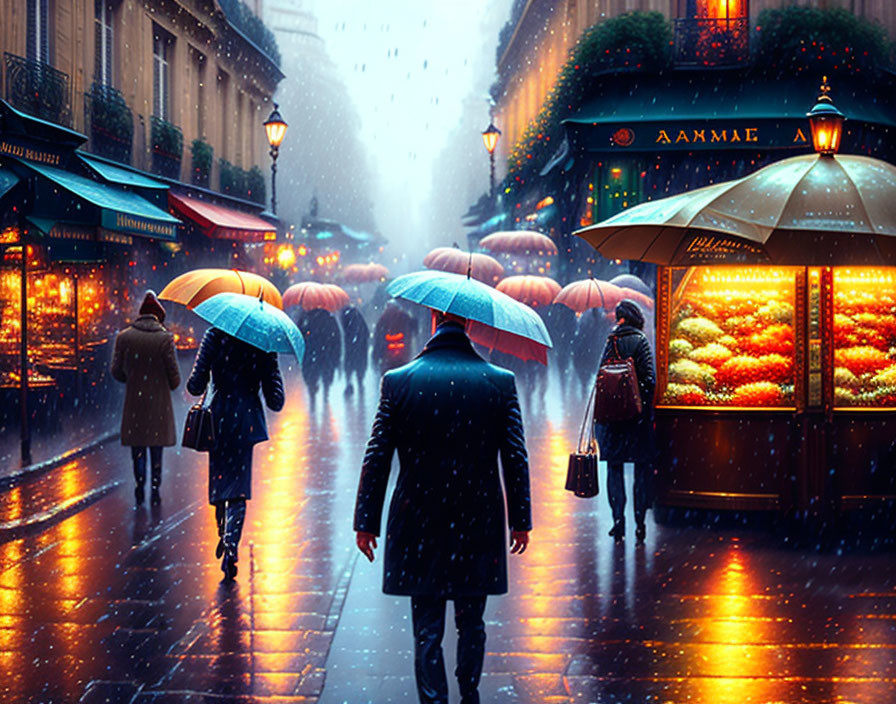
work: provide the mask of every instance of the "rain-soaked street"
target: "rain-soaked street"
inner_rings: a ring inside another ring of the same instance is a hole
[[[359,466],[376,402],[377,381],[369,374],[364,392],[344,397],[342,378],[330,389],[329,402],[310,409],[302,381],[293,373],[287,376],[287,405],[281,414],[270,414],[272,441],[256,448],[256,470],[236,583],[225,584],[214,556],[215,523],[206,499],[206,455],[186,450],[167,452],[161,507],[134,509],[129,452],[115,443],[2,494],[0,509],[7,539],[0,547],[0,646],[3,701],[66,702],[409,702],[415,699],[409,601],[381,594],[381,553],[371,566],[353,548],[352,511]],[[528,552],[510,560],[510,594],[489,600],[486,616],[488,640],[481,691],[484,702],[535,702],[878,703],[896,700],[896,585],[891,551],[856,548],[838,553],[793,548],[769,530],[654,524],[649,513],[646,547],[636,547],[631,536],[620,546],[605,534],[611,522],[604,492],[595,500],[577,499],[563,489],[565,467],[583,402],[578,388],[561,393],[555,375],[544,399],[534,395],[523,404],[531,466],[534,530]],[[40,513],[69,502],[71,515],[41,520]],[[446,636],[447,666],[453,670],[453,637]]]

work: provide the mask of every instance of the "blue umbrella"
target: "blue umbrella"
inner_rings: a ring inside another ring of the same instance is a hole
[[[301,362],[304,352],[304,340],[297,326],[282,310],[255,297],[237,293],[227,293],[215,294],[194,308],[194,312],[212,325],[233,336],[264,351],[292,354]]]
[[[538,314],[528,306],[487,285],[467,276],[446,272],[429,270],[399,276],[385,288],[390,295],[424,305],[430,308],[459,316],[473,322],[466,330],[471,338],[487,347],[511,354],[524,359],[535,359],[546,364],[546,354],[552,343],[546,327]]]

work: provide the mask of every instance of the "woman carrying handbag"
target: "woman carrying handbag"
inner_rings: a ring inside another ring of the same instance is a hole
[[[650,477],[655,459],[655,438],[653,400],[656,381],[653,358],[649,343],[643,331],[644,317],[638,304],[625,298],[615,308],[617,324],[610,334],[601,361],[601,365],[632,359],[640,398],[640,411],[628,419],[601,422],[598,414],[597,435],[602,457],[607,463],[607,492],[614,523],[609,535],[620,542],[625,536],[625,512],[626,497],[623,469],[624,462],[633,462],[635,467],[633,493],[634,512],[637,543],[642,544],[646,537],[645,516],[650,500]]]
[[[276,353],[263,351],[212,326],[204,335],[187,386],[188,392],[197,397],[206,392],[211,381],[212,395],[209,406],[214,426],[214,443],[209,452],[209,502],[214,506],[219,539],[215,554],[221,561],[225,579],[231,580],[237,575],[238,547],[245,517],[247,500],[251,498],[253,445],[268,440],[265,416],[259,395],[260,390],[268,408],[274,411],[282,410],[285,398]]]

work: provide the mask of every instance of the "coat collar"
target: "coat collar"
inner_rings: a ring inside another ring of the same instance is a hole
[[[417,356],[419,357],[436,350],[443,349],[452,349],[470,353],[478,357],[479,356],[473,348],[469,338],[466,334],[462,325],[452,322],[445,322],[438,326],[435,333],[426,344],[423,349]]]
[[[141,315],[132,322],[131,326],[142,331],[151,332],[164,331],[166,329],[153,314],[146,314]]]

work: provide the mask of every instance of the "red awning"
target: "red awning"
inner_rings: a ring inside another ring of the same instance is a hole
[[[193,222],[209,237],[252,242],[276,239],[276,228],[269,222],[255,215],[190,197],[169,192],[169,205],[175,213]]]

